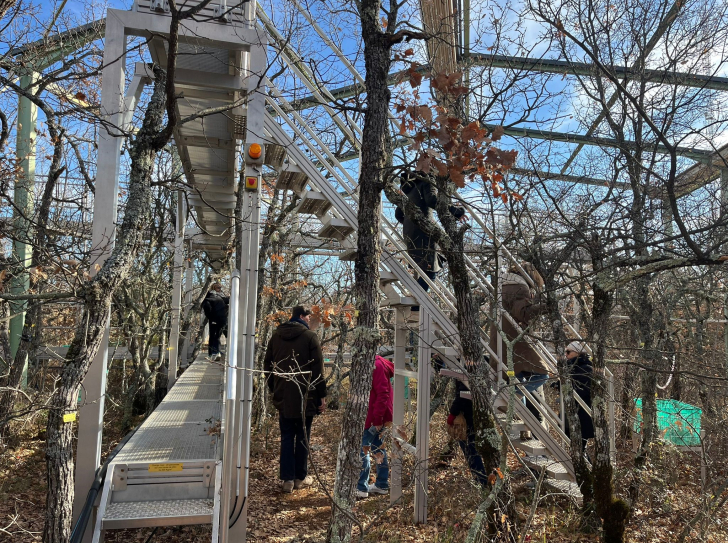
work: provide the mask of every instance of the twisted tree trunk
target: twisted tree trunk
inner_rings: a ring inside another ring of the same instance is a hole
[[[114,250],[95,277],[84,284],[79,295],[86,308],[69,349],[54,392],[49,402],[46,455],[47,475],[46,515],[43,539],[45,543],[67,543],[70,534],[74,488],[73,473],[73,452],[74,436],[72,420],[77,409],[77,400],[82,382],[100,346],[109,316],[112,294],[131,270],[142,236],[143,230],[151,215],[151,179],[156,155],[166,142],[159,138],[165,110],[165,91],[166,73],[156,67],[154,90],[141,128],[130,149],[131,163],[127,205]]]

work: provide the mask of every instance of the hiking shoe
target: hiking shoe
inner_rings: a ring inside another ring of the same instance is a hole
[[[384,489],[380,488],[375,485],[369,485],[368,488],[368,493],[371,494],[376,494],[385,495],[389,493],[389,489]]]
[[[214,357],[214,361],[219,361],[223,358],[222,357],[221,353],[217,353]]]
[[[369,493],[364,491],[361,491],[357,489],[355,492],[355,498],[358,499],[365,499],[369,497]]]
[[[292,492],[294,488],[294,484],[295,484],[293,480],[290,480],[286,481],[282,481],[281,484],[281,488],[282,492],[286,493],[290,493]]]
[[[523,441],[531,440],[532,438],[532,434],[529,430],[525,430],[520,432],[520,440]]]
[[[312,476],[307,476],[303,479],[295,479],[294,484],[294,488],[297,489],[305,488],[310,486],[313,484],[314,480]]]

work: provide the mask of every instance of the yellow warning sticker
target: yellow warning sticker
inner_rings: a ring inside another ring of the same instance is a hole
[[[506,372],[508,377],[513,377],[515,376],[515,372],[510,370]]]
[[[167,463],[165,464],[153,464],[149,466],[148,471],[151,472],[171,472],[182,471],[183,467],[183,463]]]
[[[73,422],[77,419],[77,414],[78,413],[74,412],[72,413],[67,413],[63,415],[63,422],[66,423]]]

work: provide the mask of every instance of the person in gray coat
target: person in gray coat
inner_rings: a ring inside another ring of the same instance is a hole
[[[398,207],[395,212],[395,216],[403,225],[403,232],[408,252],[410,256],[429,279],[434,281],[441,270],[440,262],[436,244],[427,233],[420,228],[418,224]],[[401,190],[420,210],[428,219],[435,220],[434,212],[437,202],[437,193],[430,179],[420,171],[413,174],[406,174],[402,179]],[[459,219],[463,218],[465,213],[464,208],[451,205],[449,209],[453,216]],[[421,275],[417,281],[426,293],[430,287]],[[417,311],[420,307],[413,307],[412,311]]]

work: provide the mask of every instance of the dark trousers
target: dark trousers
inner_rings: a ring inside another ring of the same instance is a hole
[[[303,480],[307,475],[309,449],[308,445],[313,417],[309,416],[305,417],[305,429],[303,418],[285,418],[279,414],[279,424],[281,436],[280,469],[280,479],[284,481],[290,481],[296,479]]]
[[[417,281],[420,286],[422,287],[425,292],[428,292],[430,288],[426,281],[420,276]],[[426,271],[424,272],[428,277],[431,281],[435,281],[438,275],[438,272],[430,271]],[[411,307],[411,311],[419,311],[419,305]]]
[[[458,441],[461,449],[467,461],[472,475],[480,484],[485,485],[488,483],[482,458],[478,453],[475,444],[474,434],[469,432],[467,441]]]
[[[220,352],[220,339],[223,334],[227,336],[226,329],[225,331],[226,323],[219,323],[209,322],[209,341],[208,352],[209,356],[214,356]]]

